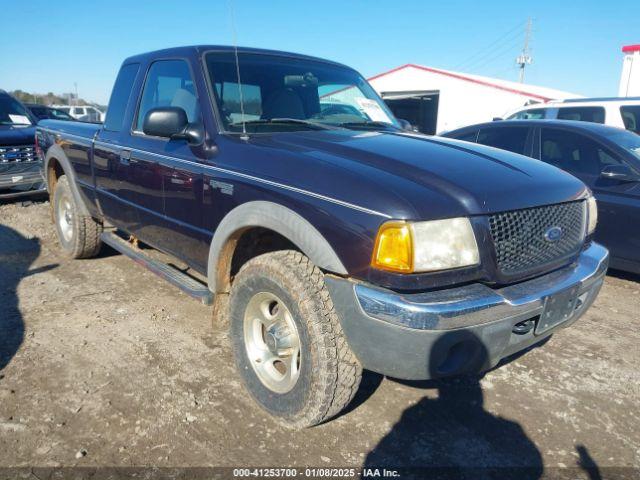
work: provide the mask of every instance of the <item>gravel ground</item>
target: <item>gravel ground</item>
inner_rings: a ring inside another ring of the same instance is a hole
[[[60,255],[46,201],[25,206],[20,202],[0,204],[0,467],[144,466],[177,467],[239,466],[358,467],[368,466],[529,467],[520,478],[570,474],[572,478],[604,478],[640,474],[640,470],[616,470],[611,467],[640,467],[640,327],[640,278],[620,274],[608,276],[598,301],[573,328],[560,331],[550,341],[478,379],[470,378],[437,382],[402,382],[366,372],[362,388],[347,412],[329,423],[300,432],[283,429],[255,406],[242,387],[234,371],[226,326],[212,319],[211,311],[128,259],[106,248],[98,259],[70,261]]]

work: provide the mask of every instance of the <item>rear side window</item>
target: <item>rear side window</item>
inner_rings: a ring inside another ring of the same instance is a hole
[[[604,124],[605,120],[605,111],[603,107],[564,107],[558,109],[557,119],[562,120],[566,120],[583,121]]]
[[[459,140],[470,142],[476,142],[477,137],[478,133],[478,130],[470,130],[472,131],[467,131],[463,133],[455,135],[450,138],[453,138]]]
[[[112,93],[107,112],[106,120],[104,125],[104,129],[110,131],[121,131],[127,106],[136,76],[139,69],[139,64],[132,64],[124,65],[121,69],[116,80]]]
[[[626,106],[621,106],[620,109],[621,115],[626,129],[635,133],[640,134],[640,105],[630,105]]]
[[[161,60],[152,64],[148,72],[143,91],[136,122],[136,131],[141,133],[145,116],[151,109],[171,106],[182,108],[186,113],[189,122],[193,122],[200,118],[200,112],[194,84],[187,62],[183,60]]]
[[[545,119],[545,114],[547,109],[541,108],[542,109],[537,109],[523,110],[512,115],[507,119],[520,119],[524,120],[537,119]]]
[[[528,127],[498,127],[492,128],[481,129],[478,135],[477,143],[521,154],[524,154],[528,131]]]

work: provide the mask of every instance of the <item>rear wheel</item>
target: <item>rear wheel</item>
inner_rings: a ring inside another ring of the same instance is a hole
[[[342,332],[340,323],[325,285],[323,273],[299,252],[287,250],[260,255],[246,263],[235,278],[230,295],[230,325],[236,363],[245,385],[257,403],[287,426],[299,428],[315,425],[336,415],[351,401],[360,383],[362,368],[349,348]]]
[[[67,176],[62,174],[57,180],[52,200],[53,216],[60,244],[66,254],[72,258],[89,258],[98,254],[101,246],[100,234],[102,233],[102,225],[89,216],[82,214],[72,193]]]

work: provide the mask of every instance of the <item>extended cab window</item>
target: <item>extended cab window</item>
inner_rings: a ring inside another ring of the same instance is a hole
[[[110,131],[121,131],[127,106],[136,76],[139,69],[139,64],[129,64],[122,67],[115,82],[110,101],[108,106],[104,129]]]
[[[620,110],[624,124],[626,129],[635,133],[640,134],[640,105],[630,105],[626,106],[621,106]]]
[[[497,148],[510,151],[515,153],[524,154],[529,127],[496,127],[494,128],[487,128],[481,129],[478,135],[477,142],[478,143]]]
[[[603,107],[563,107],[558,109],[557,119],[562,120],[570,120],[591,122],[604,124],[605,120],[605,111]]]
[[[194,122],[200,118],[200,112],[194,84],[187,61],[181,60],[161,60],[153,63],[148,71],[141,99],[135,124],[135,132],[142,132],[142,126],[146,115],[151,109],[170,106],[182,108],[186,113],[189,122]]]

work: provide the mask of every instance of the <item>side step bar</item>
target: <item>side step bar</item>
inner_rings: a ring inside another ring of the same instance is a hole
[[[103,232],[100,239],[106,244],[140,264],[167,281],[176,286],[189,295],[199,300],[206,305],[211,305],[213,302],[213,295],[209,290],[207,286],[173,267],[165,263],[150,257],[114,233],[110,232]]]

